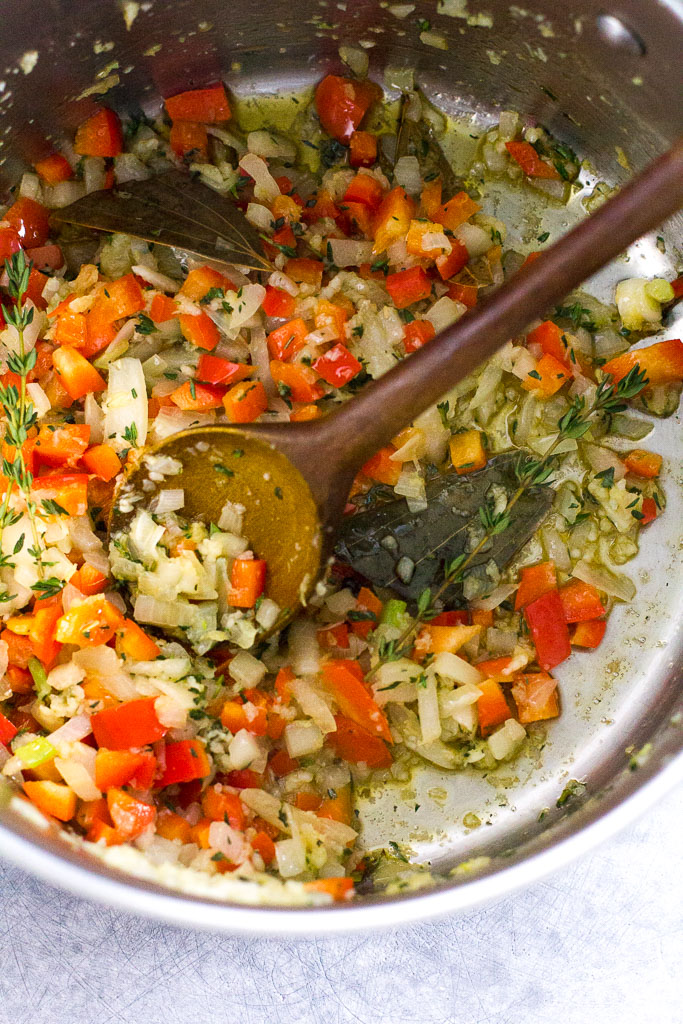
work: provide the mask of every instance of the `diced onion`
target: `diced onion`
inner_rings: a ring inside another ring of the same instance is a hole
[[[315,723],[323,734],[334,732],[336,728],[334,717],[326,702],[310,683],[301,679],[295,679],[290,684],[290,689],[305,715],[309,716]]]
[[[488,746],[496,760],[505,760],[513,755],[526,737],[526,729],[511,717],[495,732],[488,739]]]
[[[97,800],[101,795],[101,791],[97,787],[92,776],[84,764],[68,759],[58,757],[53,760],[55,766],[64,780],[80,799],[87,801]]]
[[[211,848],[217,850],[225,855],[232,864],[239,864],[247,858],[249,849],[243,834],[226,823],[221,821],[212,821],[209,830],[209,843]]]
[[[98,157],[85,157],[83,160],[83,178],[86,194],[98,191],[104,190],[106,185],[106,171],[104,158]]]
[[[441,734],[441,727],[436,682],[436,677],[431,673],[427,673],[426,682],[417,686],[417,700],[422,739],[422,743],[430,743],[440,738]]]
[[[470,258],[481,256],[491,248],[491,234],[475,224],[464,223],[457,228],[454,233],[460,242],[467,248]]]
[[[571,561],[568,549],[558,530],[550,526],[542,527],[541,534],[548,559],[554,561],[556,567],[562,571],[569,571],[571,567]]]
[[[162,515],[166,513],[176,511],[183,508],[185,501],[184,490],[180,488],[174,489],[169,488],[159,492],[154,502],[153,512],[157,515]]]
[[[51,403],[41,386],[37,383],[28,383],[26,386],[27,393],[32,403],[36,413],[39,419],[43,417],[51,408]]]
[[[333,261],[337,267],[342,268],[349,266],[359,266],[364,263],[371,262],[373,258],[372,249],[374,244],[370,241],[358,241],[350,239],[333,239],[330,242]]]
[[[147,390],[141,363],[139,359],[127,357],[110,363],[108,387],[105,402],[105,412],[104,431],[109,443],[113,445],[118,452],[145,444],[148,426],[148,407]],[[134,445],[130,440],[131,432],[135,439]]]
[[[402,186],[409,195],[416,196],[420,194],[422,187],[422,177],[419,162],[417,156],[401,156],[396,162],[394,169],[394,177],[397,183]]]
[[[582,559],[574,566],[571,575],[622,601],[630,601],[635,597],[636,591],[635,585],[627,575],[620,573],[616,573],[605,568],[596,566]]]
[[[239,685],[248,688],[253,688],[257,687],[263,679],[266,673],[266,666],[257,658],[245,651],[240,651],[231,661],[228,667],[228,672],[231,678],[235,680]]]
[[[323,734],[314,721],[295,721],[287,724],[284,731],[284,737],[287,750],[290,757],[295,758],[310,755],[321,749],[323,745]]]
[[[352,70],[355,75],[362,77],[366,76],[369,68],[369,56],[363,49],[341,44],[338,50],[340,59]]]
[[[291,625],[288,636],[290,665],[297,676],[315,675],[319,671],[320,663],[320,656],[316,623],[308,620],[298,620]]]
[[[613,476],[616,481],[623,479],[626,473],[626,469],[623,462],[611,451],[599,445],[584,443],[582,447],[582,451],[592,468],[597,474],[609,470],[614,470]]]
[[[253,226],[262,231],[266,232],[271,229],[273,222],[273,216],[271,212],[267,207],[257,203],[249,203],[246,210],[246,218]]]
[[[269,598],[264,598],[262,601],[255,614],[255,621],[264,629],[270,629],[276,622],[280,613],[280,607],[276,602]]]
[[[430,666],[430,670],[445,679],[450,680],[462,685],[469,684],[475,685],[483,679],[482,674],[477,668],[457,655],[450,652],[440,652]]]
[[[462,303],[452,299],[448,296],[444,296],[435,302],[425,315],[425,319],[431,322],[437,334],[444,330],[452,324],[459,320],[467,310],[467,307]]]
[[[256,762],[261,757],[262,753],[257,737],[243,728],[237,732],[231,741],[229,751],[230,759],[230,763],[233,770],[240,770],[248,767]]]
[[[472,602],[472,607],[478,610],[489,611],[493,610],[506,600],[518,587],[519,583],[512,583],[510,584],[502,584],[495,588],[488,597],[477,599]]]
[[[288,163],[293,163],[296,158],[296,145],[291,141],[268,130],[258,130],[247,133],[247,147],[249,153],[265,159],[278,159]]]
[[[304,845],[300,838],[281,840],[275,844],[277,868],[281,877],[286,878],[294,877],[306,871],[306,853]]]
[[[325,599],[325,603],[331,614],[342,619],[346,618],[348,612],[356,609],[357,601],[351,590],[344,588],[330,595]]]
[[[267,202],[271,202],[281,194],[278,184],[270,173],[264,160],[259,156],[253,153],[247,153],[240,160],[239,167],[254,180],[254,192],[255,198]]]
[[[180,283],[174,280],[166,275],[141,264],[132,265],[132,272],[160,291],[174,294],[180,289]]]
[[[51,209],[63,208],[84,197],[86,193],[85,186],[81,181],[65,181],[44,189],[44,205]]]
[[[90,716],[85,714],[77,714],[49,735],[50,742],[58,749],[62,744],[78,742],[88,736],[92,731]],[[84,678],[84,673],[81,673],[80,679]]]

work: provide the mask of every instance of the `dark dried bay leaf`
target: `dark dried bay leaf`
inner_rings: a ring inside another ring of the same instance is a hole
[[[70,205],[51,213],[54,221],[110,232],[121,232],[144,240],[150,243],[171,246],[215,261],[238,264],[259,271],[270,271],[274,268],[263,254],[261,238],[236,205],[207,186],[180,171],[172,171],[141,181],[131,181],[111,189],[92,193]]]
[[[429,482],[426,487],[428,506],[423,512],[410,512],[404,499],[383,501],[379,499],[368,508],[345,519],[336,549],[336,557],[374,586],[389,588],[406,601],[415,601],[425,588],[435,589],[442,583],[444,563],[465,552],[468,538],[468,525],[479,523],[479,510],[498,488],[503,488],[509,498],[517,487],[515,468],[518,456],[515,452],[493,458],[484,469],[470,475],[444,474]],[[486,568],[492,559],[500,572],[531,537],[549,511],[555,494],[549,486],[530,487],[510,510],[511,523],[506,530],[491,539],[490,543],[472,562],[472,571],[486,583]],[[396,576],[396,565],[402,557],[410,558],[416,567],[408,584]],[[453,585],[444,595],[444,605],[457,603],[461,597],[462,585]]]

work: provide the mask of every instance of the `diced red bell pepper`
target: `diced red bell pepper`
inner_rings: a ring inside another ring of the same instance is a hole
[[[448,280],[460,272],[465,266],[469,259],[469,253],[465,245],[453,236],[450,240],[452,248],[450,252],[436,258],[436,266],[440,276],[444,281]]]
[[[461,191],[441,206],[434,216],[434,220],[450,231],[454,231],[482,208],[480,205],[470,198],[466,192]]]
[[[519,723],[526,724],[549,719],[559,716],[559,706],[557,681],[546,672],[517,675],[511,692],[517,708]]]
[[[240,798],[236,794],[221,790],[214,785],[207,788],[202,797],[202,809],[206,817],[213,821],[225,822],[238,831],[243,831],[245,824],[245,813]]]
[[[169,141],[172,151],[181,159],[188,155],[197,162],[205,161],[208,156],[208,135],[205,125],[196,122],[186,121],[174,121],[170,133]]]
[[[318,630],[317,635],[319,644],[329,650],[334,649],[345,649],[349,648],[349,631],[348,627],[345,623],[341,623],[333,626]]]
[[[460,610],[452,610],[441,613],[429,621],[431,625],[441,626],[470,625],[470,612],[466,609]]]
[[[636,449],[631,451],[624,461],[625,468],[633,474],[645,479],[653,479],[660,475],[663,460],[661,455],[644,450]]]
[[[542,159],[530,143],[523,141],[512,141],[506,143],[506,148],[512,158],[522,169],[525,175],[531,177],[556,180],[560,179],[560,175],[555,166]]]
[[[37,272],[60,270],[64,265],[64,259],[62,251],[59,245],[53,244],[47,244],[42,246],[34,247],[27,251],[27,259],[30,259],[33,264],[34,268]],[[45,283],[42,279],[41,297]]]
[[[674,292],[674,299],[677,300],[683,297],[683,274],[674,280],[670,282]]]
[[[478,297],[478,285],[464,284],[456,282],[451,284],[447,293],[449,297],[455,301],[460,302],[468,308],[472,308],[477,305]]]
[[[544,354],[538,362],[535,369],[529,373],[522,383],[522,387],[529,391],[536,391],[541,397],[549,397],[556,393],[571,376],[565,364],[549,354]]]
[[[480,734],[485,737],[489,735],[496,727],[513,716],[511,712],[500,684],[493,679],[486,679],[476,685],[482,691],[481,695],[477,700],[477,708]]]
[[[629,351],[606,363],[602,368],[604,373],[611,376],[614,383],[618,382],[636,366],[647,374],[647,383],[652,386],[683,381],[683,341],[676,339],[670,339],[644,348]]]
[[[521,569],[520,583],[516,593],[515,606],[515,611],[519,611],[527,605],[549,591],[557,588],[557,579],[555,563],[551,560]]]
[[[50,466],[74,465],[87,450],[90,433],[90,427],[86,424],[64,424],[60,425],[42,426],[35,440],[35,455],[40,462]]]
[[[349,143],[350,147],[349,162],[351,167],[371,167],[377,160],[377,138],[374,134],[364,131],[354,131],[351,136]]]
[[[202,779],[209,775],[211,769],[210,762],[205,750],[204,744],[198,740],[183,740],[175,743],[167,743],[165,749],[165,769],[158,783],[159,788],[163,788],[169,785],[188,782],[197,779]]]
[[[247,379],[255,373],[255,367],[251,365],[232,362],[226,359],[203,352],[199,359],[197,369],[197,378],[210,384],[217,385],[229,385]]]
[[[4,265],[4,260],[10,258],[14,253],[19,251],[22,247],[21,241],[17,229],[13,227],[8,226],[6,227],[0,227],[0,259]]]
[[[45,500],[53,500],[70,515],[79,516],[85,515],[88,510],[87,492],[88,474],[70,473],[72,474],[50,474],[42,477],[34,478],[32,485],[34,496],[39,504]]]
[[[232,607],[247,608],[252,608],[263,592],[265,584],[267,566],[265,560],[257,559],[237,558],[233,561],[230,577],[230,587],[228,593],[228,602]]]
[[[95,762],[95,784],[102,792],[106,792],[113,787],[122,787],[131,783],[142,789],[150,788],[155,776],[157,762],[153,754],[149,752],[136,752],[128,750],[111,750],[102,748],[97,751]]]
[[[18,731],[11,721],[0,712],[0,744],[7,746],[11,740],[15,737]]]
[[[166,734],[167,728],[160,723],[155,711],[155,697],[132,700],[98,712],[91,717],[92,730],[98,746],[113,750],[119,750],[142,747],[157,742]]]
[[[290,319],[294,312],[296,303],[294,297],[286,291],[282,289],[267,285],[266,292],[262,305],[263,309],[267,317],[284,318]]]
[[[323,130],[343,144],[348,143],[354,131],[359,128],[363,118],[374,101],[381,95],[381,91],[376,84],[366,80],[361,81],[348,79],[333,75],[328,75],[318,85],[315,92],[315,100],[316,108]]]
[[[263,384],[259,381],[242,381],[230,389],[223,397],[223,404],[230,423],[246,423],[255,421],[268,408],[268,401]],[[288,364],[280,364],[284,367]]]
[[[207,313],[203,311],[198,315],[180,314],[179,319],[181,330],[185,338],[196,347],[208,351],[215,349],[220,339],[220,333],[217,327]]]
[[[427,298],[431,295],[431,282],[423,268],[417,266],[388,275],[386,279],[386,287],[396,308],[402,309]]]
[[[341,713],[371,734],[378,736],[389,743],[393,742],[386,716],[377,704],[362,679],[358,679],[359,669],[357,663],[345,660],[336,660],[325,663],[322,668],[323,683],[335,701]]]
[[[231,110],[224,86],[221,82],[206,88],[186,91],[165,99],[166,110],[173,121],[190,121],[206,124],[223,122],[231,119]]]
[[[312,368],[303,364],[292,364],[273,359],[270,363],[271,376],[281,392],[286,393],[295,402],[309,403],[317,401],[325,393],[323,388],[318,383],[319,377]]]
[[[566,622],[573,623],[586,621],[598,618],[604,615],[606,611],[603,605],[597,588],[578,579],[573,579],[559,589],[559,596],[564,612]]]
[[[658,517],[658,507],[654,498],[648,497],[644,497],[642,503],[642,518],[640,521],[641,525],[647,525]]]
[[[33,804],[46,814],[64,822],[70,821],[76,813],[77,800],[75,792],[67,785],[45,780],[27,781],[23,784],[24,791]]]
[[[344,205],[348,203],[360,203],[369,208],[372,213],[376,213],[379,209],[384,195],[384,188],[377,178],[370,174],[358,173],[351,181],[345,193],[342,201]]]
[[[374,219],[374,240],[373,251],[377,253],[384,252],[391,243],[406,236],[415,213],[415,204],[402,187],[397,186],[384,197]]]
[[[106,389],[106,383],[99,373],[80,352],[69,346],[63,346],[54,350],[52,357],[54,367],[66,391],[72,399],[76,400],[92,392],[99,392]]]
[[[29,273],[29,277],[25,294],[25,298],[33,302],[38,309],[43,310],[47,309],[47,303],[42,294],[48,279],[46,275],[42,273],[33,266]]]
[[[103,592],[107,588],[108,580],[106,576],[92,566],[85,562],[71,578],[70,582],[83,594],[87,596]]]
[[[269,757],[268,766],[276,777],[281,778],[291,773],[299,768],[299,761],[290,757],[285,748],[277,751]]]
[[[543,670],[548,671],[567,659],[571,652],[568,626],[565,619],[563,606],[557,590],[552,590],[533,601],[525,607],[524,612],[536,650],[538,663]]]
[[[276,848],[272,839],[268,836],[266,832],[262,831],[251,839],[251,845],[253,850],[260,855],[265,865],[272,863],[276,856]]]
[[[404,346],[406,353],[412,353],[434,338],[435,334],[435,329],[430,321],[415,319],[404,326]]]
[[[99,646],[111,640],[117,627],[122,623],[123,615],[102,595],[93,595],[77,605],[72,605],[68,612],[64,613],[57,622],[56,639],[61,643],[73,644],[79,647]]]
[[[561,330],[553,321],[546,320],[527,334],[527,343],[539,345],[544,353],[552,356],[564,365],[566,369],[573,373],[572,365],[567,343]]]
[[[392,486],[396,485],[401,474],[403,464],[390,458],[397,450],[392,444],[383,448],[364,464],[361,471],[372,480]]]
[[[282,325],[270,333],[267,338],[268,348],[272,359],[288,362],[305,346],[309,331],[303,319],[297,318]]]
[[[186,411],[203,411],[222,408],[222,401],[225,391],[225,387],[206,384],[194,380],[187,381],[169,395],[171,400],[177,407]]]
[[[156,809],[152,806],[137,799],[119,788],[114,787],[107,792],[107,805],[117,833],[121,837],[127,840],[135,839],[154,823],[156,816]]]
[[[107,444],[94,445],[83,454],[82,460],[89,472],[106,482],[114,479],[122,469],[122,463],[113,447]]]
[[[116,113],[108,108],[102,107],[77,128],[74,145],[75,152],[82,155],[98,157],[115,157],[123,151],[123,133],[120,119]]]
[[[574,627],[571,636],[571,644],[577,646],[590,649],[594,649],[598,647],[604,637],[606,629],[606,620],[595,619],[590,621],[580,622]]]
[[[163,294],[156,294],[152,300],[150,307],[149,314],[154,323],[162,323],[170,320],[178,313],[178,307],[175,300]]]
[[[39,161],[34,164],[35,169],[44,182],[50,185],[54,185],[70,179],[73,175],[73,171],[67,159],[60,153],[54,153],[49,156]]]
[[[329,384],[337,388],[345,386],[362,371],[362,365],[350,351],[343,344],[338,343],[313,363],[313,368],[319,376]]]
[[[39,203],[30,198],[21,196],[12,204],[2,216],[2,220],[16,231],[21,247],[27,249],[44,245],[49,235],[49,211]]]
[[[321,189],[312,196],[305,207],[302,214],[302,218],[306,223],[311,224],[323,219],[328,218],[336,221],[339,217],[341,212],[328,191]]]
[[[364,729],[353,720],[340,714],[335,716],[336,731],[328,734],[325,738],[340,759],[353,764],[363,763],[370,768],[390,767],[393,759],[389,748],[382,738]]]
[[[360,619],[351,618],[351,630],[355,635],[366,639],[369,633],[376,628],[383,609],[383,602],[367,587],[360,588],[356,603],[356,611],[366,616]]]
[[[250,769],[241,769],[228,772],[224,779],[225,783],[230,786],[237,789],[254,788],[262,788],[263,776]]]

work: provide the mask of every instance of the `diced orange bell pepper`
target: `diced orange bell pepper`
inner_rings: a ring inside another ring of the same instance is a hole
[[[54,473],[33,479],[32,487],[35,498],[42,506],[42,502],[50,499],[56,502],[68,515],[81,516],[86,514],[88,510],[88,475],[79,473]]]
[[[318,641],[321,646],[329,650],[336,649],[347,649],[349,646],[349,631],[348,627],[345,623],[341,623],[333,626],[318,630]]]
[[[640,371],[645,371],[647,378],[647,383],[652,386],[669,383],[679,382],[683,380],[683,341],[676,339],[671,339],[643,348],[629,351],[606,363],[602,368],[604,374],[610,375],[615,384],[625,377],[637,364]]]
[[[653,479],[660,475],[663,460],[661,455],[644,450],[636,449],[631,451],[624,461],[625,468],[633,474],[645,479]]]
[[[522,382],[522,387],[529,391],[537,391],[541,397],[550,397],[558,391],[571,376],[566,366],[552,355],[544,354],[537,364],[536,368],[527,375]]]
[[[442,178],[436,177],[424,183],[421,196],[421,213],[424,213],[429,220],[434,220],[437,213],[441,207],[442,203]]]
[[[469,259],[469,253],[465,245],[456,238],[452,236],[451,240],[451,252],[436,257],[436,266],[442,280],[446,281],[460,272],[466,265]],[[449,290],[449,296],[457,300],[457,296]]]
[[[135,839],[154,823],[156,816],[156,811],[154,807],[137,799],[122,789],[114,787],[107,792],[107,802],[110,814],[117,832],[122,837],[127,840]]]
[[[299,761],[290,757],[285,748],[277,751],[269,757],[268,766],[277,778],[281,778],[289,774],[293,771],[299,769]]]
[[[165,769],[157,785],[161,788],[174,784],[188,782],[196,779],[202,779],[210,775],[211,767],[204,745],[201,741],[194,739],[165,744]]]
[[[421,627],[415,642],[415,657],[420,660],[427,654],[435,654],[443,652],[455,653],[466,643],[478,636],[481,628],[477,625],[468,625],[458,624],[451,626],[442,626],[429,623]]]
[[[379,210],[384,194],[384,187],[377,178],[370,174],[358,173],[352,180],[347,188],[342,201],[343,205],[350,203],[360,203],[368,208],[373,214]]]
[[[571,645],[591,649],[597,648],[603,640],[606,630],[606,620],[595,619],[589,621],[579,622],[574,628],[571,634]]]
[[[556,569],[554,561],[550,560],[533,566],[522,568],[520,575],[520,583],[516,593],[515,606],[515,611],[519,611],[534,600],[551,590],[557,589],[557,580]]]
[[[54,153],[49,156],[35,163],[34,166],[36,171],[43,181],[50,185],[54,185],[60,182],[68,180],[73,176],[73,171],[67,159],[60,153]]]
[[[34,654],[46,668],[50,668],[58,655],[61,645],[56,638],[56,627],[62,613],[61,594],[55,597],[36,601],[34,609],[32,624],[28,634],[33,644]]]
[[[434,220],[441,224],[450,231],[454,231],[482,208],[480,205],[470,198],[466,192],[462,191],[443,204],[433,216]]]
[[[430,296],[432,285],[430,280],[422,267],[414,267],[387,275],[385,285],[396,308],[403,309]]]
[[[445,237],[442,225],[426,220],[411,220],[406,237],[406,248],[408,253],[427,259],[435,260],[448,257],[452,251],[449,240]],[[425,237],[430,235],[441,235],[444,239],[443,244],[431,247]],[[461,264],[457,269],[463,269]]]
[[[322,262],[317,260],[303,257],[299,258],[290,258],[285,265],[284,271],[287,276],[291,277],[294,282],[301,284],[310,284],[319,289],[321,286],[324,267]]]
[[[477,663],[476,668],[485,678],[494,680],[497,682],[507,682],[511,681],[513,673],[511,669],[513,662],[513,658],[509,656],[497,657],[499,658],[488,659]]]
[[[144,632],[139,625],[129,618],[125,618],[116,630],[117,644],[117,652],[125,658],[136,661],[153,661],[160,655],[160,649],[153,639]]]
[[[493,680],[488,679],[476,684],[482,692],[476,703],[477,707],[480,734],[484,737],[489,735],[496,727],[513,716],[508,705],[503,691],[499,683]]]
[[[553,321],[546,320],[527,334],[527,343],[535,344],[540,346],[544,354],[550,355],[563,364],[568,371],[573,373],[571,358],[569,354],[569,346],[561,329]]]
[[[75,152],[81,155],[100,157],[114,157],[121,153],[123,148],[123,133],[120,119],[116,113],[108,108],[102,107],[77,128],[74,145]]]
[[[84,453],[82,460],[88,471],[106,482],[112,480],[122,470],[122,464],[115,450],[109,444],[101,444],[92,447]]]
[[[264,560],[258,559],[236,558],[232,565],[230,577],[230,587],[228,593],[228,604],[233,607],[246,608],[252,608],[264,590],[267,566]]]
[[[572,623],[587,621],[598,618],[604,615],[606,610],[602,603],[599,592],[595,586],[573,578],[559,589],[559,596],[564,612],[565,622]]]
[[[149,314],[154,323],[161,323],[169,321],[177,314],[178,310],[177,304],[175,300],[163,294],[156,294],[152,300],[150,307]]]
[[[282,289],[267,285],[266,292],[262,305],[263,309],[267,317],[282,318],[291,318],[294,312],[296,304],[294,297],[286,291]]]
[[[197,162],[205,161],[208,157],[208,134],[204,125],[196,122],[184,121],[174,121],[170,133],[169,141],[172,151],[181,159],[188,155]]]
[[[183,336],[196,347],[208,351],[215,349],[220,339],[220,333],[217,327],[207,313],[203,311],[197,315],[179,314],[179,322]]]
[[[87,449],[90,433],[90,427],[86,424],[65,424],[45,426],[41,427],[35,440],[34,453],[39,462],[52,466],[74,465],[83,455]]]
[[[64,822],[70,821],[76,813],[77,800],[75,792],[68,785],[54,782],[42,781],[26,781],[23,785],[24,791],[33,804],[44,813]]]
[[[80,352],[68,346],[63,346],[54,350],[52,357],[54,367],[67,393],[72,399],[77,400],[90,393],[99,392],[106,389],[106,383],[99,373]]]
[[[276,854],[276,849],[273,840],[268,836],[266,832],[262,831],[251,839],[251,845],[253,850],[260,855],[265,865],[268,865],[274,861]]]
[[[163,738],[167,730],[159,721],[154,708],[155,697],[136,699],[98,712],[91,717],[92,730],[99,747],[117,750],[140,747],[153,743]]]
[[[506,148],[512,158],[522,169],[525,175],[531,177],[555,180],[560,180],[560,174],[554,165],[542,159],[531,144],[525,141],[512,141],[506,143]]]
[[[102,748],[97,751],[95,762],[95,784],[103,793],[113,787],[122,787],[132,782],[141,773],[147,781],[151,773],[152,780],[156,769],[156,758],[150,752],[136,752],[128,750],[111,750]],[[141,786],[138,788],[149,788],[149,786]]]
[[[324,395],[324,390],[318,383],[319,377],[312,368],[303,364],[292,364],[277,360],[272,360],[270,364],[271,375],[279,390],[294,402],[311,403],[316,401]]]
[[[315,313],[315,326],[317,330],[328,330],[333,333],[329,340],[343,340],[345,337],[345,327],[348,317],[348,311],[343,306],[333,303],[328,300],[323,298],[318,301]]]
[[[397,449],[391,444],[381,449],[364,464],[361,471],[372,480],[392,486],[396,485],[401,474],[402,466],[400,462],[390,459]]]
[[[173,841],[179,840],[182,845],[191,843],[191,827],[188,821],[180,815],[167,808],[163,808],[158,811],[156,823],[156,833],[163,838]]]
[[[255,421],[268,408],[268,401],[263,384],[259,381],[242,381],[230,389],[223,397],[223,404],[230,423],[246,423]],[[288,364],[278,364],[284,367]]]
[[[482,469],[487,463],[487,457],[483,442],[483,435],[481,431],[474,429],[455,434],[451,438],[449,444],[451,460],[457,474],[462,475]]]
[[[290,667],[283,667],[278,671],[275,682],[275,690],[283,704],[288,704],[291,698],[291,694],[290,685],[295,677],[294,673]]]
[[[383,603],[368,587],[361,587],[357,598],[355,611],[363,617],[357,618],[351,613],[349,617],[351,622],[351,630],[355,635],[366,639],[369,633],[376,628],[383,610]]]
[[[85,596],[91,596],[102,592],[107,589],[108,581],[106,576],[86,562],[77,571],[71,578],[70,582]]]
[[[198,302],[202,300],[213,287],[224,291],[235,290],[234,286],[231,280],[223,274],[208,265],[204,265],[193,269],[189,272],[180,290],[179,294],[183,295],[191,301]]]
[[[221,711],[221,722],[224,727],[234,734],[244,729],[248,730],[249,723],[244,704],[237,700],[229,700],[224,702]]]
[[[316,812],[320,806],[322,801],[322,799],[318,794],[306,792],[300,792],[296,794],[295,805],[299,810]]]
[[[56,638],[60,643],[72,644],[80,647],[97,646],[108,642],[114,635],[115,630],[121,623],[123,618],[120,612],[101,595],[95,595],[72,607],[57,621]]]
[[[354,131],[351,136],[349,143],[350,147],[349,162],[351,167],[371,167],[377,160],[377,137],[371,133],[364,131]]]
[[[281,194],[272,201],[271,210],[273,217],[275,221],[283,220],[288,224],[298,223],[301,218],[301,208],[292,196]]]
[[[52,331],[52,340],[59,345],[70,345],[76,348],[83,348],[87,343],[87,319],[84,314],[67,310],[57,318]]]
[[[282,325],[270,333],[267,338],[268,349],[272,359],[288,362],[305,346],[309,331],[303,319],[297,318]]]
[[[320,418],[323,414],[319,406],[312,404],[306,404],[289,414],[289,418],[290,422],[306,422]]]
[[[338,343],[316,360],[313,365],[314,370],[327,383],[336,388],[340,388],[346,385],[362,371],[362,365],[356,357],[342,344]]]
[[[233,828],[239,831],[243,831],[245,826],[245,812],[239,797],[235,794],[213,785],[208,787],[202,795],[202,808],[204,815],[212,821],[226,822]]]
[[[225,391],[225,387],[201,383],[196,380],[187,381],[171,393],[170,400],[179,408],[186,411],[203,411],[221,408]]]
[[[304,888],[310,891],[316,891],[330,895],[335,902],[345,902],[351,900],[354,894],[354,888],[353,879],[346,877],[330,877],[328,878],[322,878],[309,882],[304,883]]]
[[[559,705],[557,685],[557,681],[545,671],[540,673],[522,674],[517,675],[511,692],[516,705],[520,723],[525,724],[557,717],[559,713]]]
[[[383,739],[361,727],[353,720],[341,714],[335,716],[336,731],[327,735],[326,740],[340,759],[353,764],[364,763],[370,768],[390,767],[393,759],[389,748]]]
[[[338,789],[333,794],[328,791],[328,796],[323,799],[316,813],[319,817],[339,821],[350,826],[352,822],[352,809],[351,790],[350,786],[346,785]]]
[[[49,211],[39,203],[28,197],[20,196],[5,212],[2,216],[2,221],[16,232],[21,247],[28,249],[44,245],[49,235]]]
[[[366,80],[353,80],[334,75],[328,75],[318,85],[315,92],[315,105],[323,130],[340,142],[347,144],[353,134],[359,127],[370,106],[381,94],[381,90],[376,84]]]
[[[415,204],[402,187],[397,186],[384,197],[374,219],[374,235],[373,252],[378,253],[384,252],[392,242],[406,237],[415,211]]]
[[[231,108],[222,82],[205,88],[186,91],[167,98],[164,101],[169,117],[174,121],[190,121],[205,124],[224,122],[231,118]]]
[[[386,717],[370,693],[364,682],[359,680],[357,663],[344,660],[336,660],[325,663],[322,668],[323,683],[337,704],[341,713],[371,734],[378,736],[390,744],[393,740]]]

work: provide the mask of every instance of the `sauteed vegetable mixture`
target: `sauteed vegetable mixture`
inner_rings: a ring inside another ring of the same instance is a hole
[[[159,457],[149,470],[164,486],[155,501],[137,506],[130,533],[106,546],[106,518],[123,466],[146,445],[196,423],[316,419],[425,344],[535,255],[506,248],[506,226],[487,205],[487,182],[502,179],[550,204],[565,202],[580,171],[579,158],[542,129],[507,111],[482,138],[467,179],[458,182],[438,144],[444,121],[416,90],[405,94],[399,116],[372,81],[327,75],[287,134],[240,129],[222,84],[170,97],[157,121],[125,122],[104,106],[78,128],[73,144],[35,164],[0,217],[3,434],[1,492],[0,766],[36,807],[91,844],[136,846],[158,864],[179,864],[207,873],[301,881],[314,900],[348,899],[377,859],[357,851],[353,788],[405,778],[421,759],[446,769],[488,771],[521,751],[529,733],[561,713],[555,669],[573,653],[602,643],[613,604],[633,599],[636,587],[621,567],[637,553],[641,532],[664,511],[660,456],[639,446],[655,417],[676,409],[683,379],[683,343],[668,339],[633,350],[630,345],[661,328],[663,310],[683,293],[683,282],[632,278],[617,285],[614,308],[579,294],[535,324],[371,458],[354,484],[349,517],[400,497],[411,514],[427,509],[434,486],[456,474],[483,481],[483,500],[466,527],[461,553],[446,560],[432,551],[430,583],[411,596],[416,560],[398,559],[393,593],[339,561],[303,616],[282,636],[254,646],[258,631],[274,623],[279,608],[263,594],[269,568],[248,545],[239,504],[226,506],[218,523],[187,522],[171,459]],[[157,174],[178,165],[237,202],[261,233],[273,273],[203,265],[192,257],[122,235],[94,237],[68,227],[51,233],[48,211],[94,191]],[[492,556],[529,492],[547,494],[548,515],[530,540],[500,563]],[[511,476],[509,489],[485,476],[503,456]],[[397,545],[389,530],[379,546],[385,558]]]

